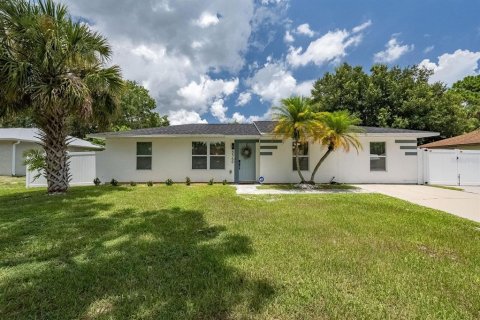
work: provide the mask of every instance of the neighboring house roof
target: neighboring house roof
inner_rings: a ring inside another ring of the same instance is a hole
[[[41,130],[34,128],[0,128],[0,141],[21,141],[37,143],[41,143],[41,141],[38,137]],[[103,147],[93,144],[91,142],[77,138],[69,136],[70,140],[68,146],[89,149],[103,149]]]
[[[480,129],[461,135],[445,139],[423,145],[419,147],[426,148],[446,148],[450,147],[463,146],[480,145]]]
[[[193,135],[228,136],[259,136],[267,134],[273,134],[273,130],[276,125],[277,121],[256,121],[250,124],[195,124],[173,125],[164,127],[141,129],[117,132],[110,132],[94,134],[88,136],[101,138],[116,137],[131,137],[154,136],[189,136]],[[436,136],[439,134],[435,132],[390,128],[361,127],[366,134],[389,134],[408,135],[420,137],[425,137]]]

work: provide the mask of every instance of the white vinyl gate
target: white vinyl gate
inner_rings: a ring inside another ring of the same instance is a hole
[[[93,185],[93,181],[96,176],[96,161],[95,152],[69,152],[70,162],[70,166],[69,166],[71,177],[70,185],[73,186],[89,185]],[[47,181],[43,175],[34,181],[34,177],[39,171],[31,172],[27,166],[26,177],[26,187],[47,187]]]
[[[434,149],[421,149],[419,155],[419,183],[426,184],[455,185],[480,185],[480,150]]]

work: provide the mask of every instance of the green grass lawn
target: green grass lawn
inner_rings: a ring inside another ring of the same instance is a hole
[[[351,185],[345,184],[316,184],[314,189],[321,190],[350,190],[359,189],[356,187]],[[257,189],[265,189],[286,190],[301,190],[297,188],[296,189],[295,184],[265,184],[263,185],[257,186]]]
[[[162,186],[74,187],[66,196],[47,196],[44,190],[33,189],[25,190],[21,184],[0,185],[0,319],[353,319],[415,318],[420,319],[480,319],[480,224],[377,194],[332,194],[264,196],[237,196],[232,186]]]

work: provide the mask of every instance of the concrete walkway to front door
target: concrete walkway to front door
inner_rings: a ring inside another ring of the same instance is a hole
[[[408,201],[417,204],[435,209],[441,210],[473,221],[480,222],[480,194],[471,192],[450,190],[428,186],[418,185],[393,185],[371,184],[356,185],[365,190],[372,192],[376,192]]]

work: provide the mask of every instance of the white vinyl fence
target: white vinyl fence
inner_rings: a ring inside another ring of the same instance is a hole
[[[70,186],[93,185],[93,181],[96,176],[96,159],[95,152],[69,152],[70,160],[70,173],[71,177]],[[47,187],[47,182],[44,176],[42,175],[34,181],[34,177],[37,175],[38,171],[31,172],[27,166],[26,177],[26,187]]]
[[[434,149],[422,149],[418,151],[419,157],[419,183],[424,184],[457,185],[480,185],[480,150]]]

